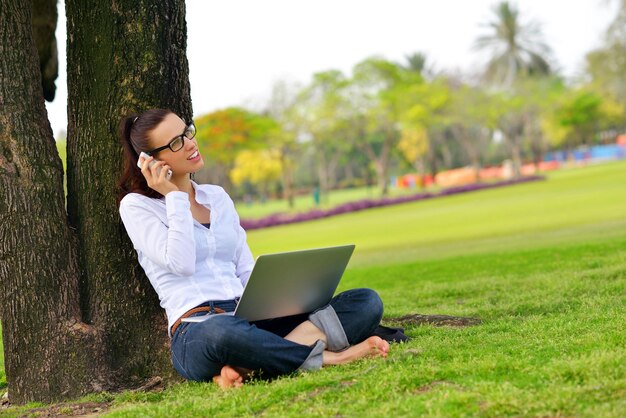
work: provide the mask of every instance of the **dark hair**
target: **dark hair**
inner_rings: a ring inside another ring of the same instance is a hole
[[[164,196],[148,186],[146,180],[137,165],[140,152],[149,150],[151,146],[149,142],[149,133],[159,125],[172,111],[167,109],[151,109],[141,113],[135,113],[121,119],[119,126],[119,138],[122,144],[123,150],[123,172],[118,181],[118,189],[117,204],[119,208],[120,202],[125,195],[132,192],[137,193],[153,198],[161,198]]]

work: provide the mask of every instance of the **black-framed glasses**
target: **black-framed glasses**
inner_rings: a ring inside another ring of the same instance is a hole
[[[169,148],[171,151],[176,152],[183,148],[184,142],[185,137],[190,140],[194,138],[196,134],[196,127],[192,121],[185,129],[183,133],[173,138],[167,145],[153,149],[145,153],[151,156],[155,154],[164,149]]]

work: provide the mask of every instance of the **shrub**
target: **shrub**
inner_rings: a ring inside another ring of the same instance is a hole
[[[517,179],[505,180],[492,183],[475,183],[466,185],[447,188],[435,193],[424,192],[413,195],[392,198],[372,199],[366,199],[345,203],[326,210],[314,209],[307,212],[292,214],[278,213],[254,220],[241,219],[241,225],[246,230],[251,230],[280,225],[302,222],[343,214],[354,212],[366,209],[410,202],[463,193],[506,186],[533,181],[544,180],[544,176],[528,176]]]

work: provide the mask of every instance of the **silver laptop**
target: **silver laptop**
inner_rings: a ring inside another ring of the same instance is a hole
[[[311,312],[328,304],[332,298],[355,247],[356,246],[352,244],[339,246],[262,255],[257,258],[249,279],[235,311],[230,313],[250,321],[262,320]],[[183,322],[201,322],[213,316],[212,315],[183,318]]]

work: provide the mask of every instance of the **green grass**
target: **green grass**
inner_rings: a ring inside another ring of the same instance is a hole
[[[341,289],[365,286],[376,289],[385,301],[385,320],[409,313],[458,315],[481,318],[482,324],[466,328],[407,326],[407,332],[413,339],[408,344],[394,345],[387,360],[368,360],[267,382],[258,382],[224,393],[212,385],[189,382],[171,387],[160,393],[99,394],[83,399],[112,401],[108,416],[118,417],[259,415],[274,416],[555,416],[622,417],[626,410],[626,161],[552,173],[547,181],[377,209],[312,222],[249,232],[249,241],[254,254],[352,242],[357,244],[355,255],[343,279]],[[2,411],[18,416],[29,406]]]
[[[581,239],[594,240],[622,234],[626,226],[626,161],[550,173],[547,181],[521,184],[505,188],[487,190],[363,211],[310,222],[251,231],[248,235],[251,248],[255,255],[280,251],[352,242],[357,245],[351,266],[387,264],[517,249],[566,245]]]

